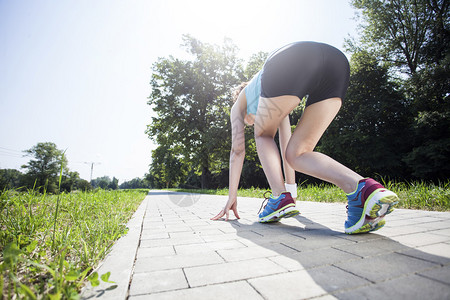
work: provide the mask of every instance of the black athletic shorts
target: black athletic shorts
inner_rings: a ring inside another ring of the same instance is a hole
[[[349,77],[350,69],[348,61],[344,54],[336,48],[326,44],[314,42],[297,42],[288,45],[276,51],[266,60],[261,77],[261,96],[267,98],[275,97],[285,95],[293,95],[298,96],[301,100],[304,96],[308,95],[306,106],[330,98],[338,97],[343,100],[349,84]]]

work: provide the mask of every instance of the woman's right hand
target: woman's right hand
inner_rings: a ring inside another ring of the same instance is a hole
[[[225,220],[228,221],[229,219],[229,213],[231,209],[237,219],[240,219],[237,209],[237,199],[228,199],[226,206],[214,217],[210,219],[213,220],[217,220],[221,219],[225,214],[226,216]]]

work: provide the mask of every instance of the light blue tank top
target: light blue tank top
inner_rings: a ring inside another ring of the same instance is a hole
[[[251,114],[256,115],[257,110],[261,91],[261,75],[262,71],[259,71],[251,80],[247,86],[245,88],[245,93],[247,104],[247,114]]]

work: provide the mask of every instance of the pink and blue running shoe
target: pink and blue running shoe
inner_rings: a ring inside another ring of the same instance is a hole
[[[299,212],[296,208],[295,202],[289,192],[282,193],[279,197],[275,198],[271,195],[267,198],[266,196],[267,192],[263,195],[266,198],[267,202],[262,213],[259,214],[259,222],[263,223],[274,222],[278,221],[282,218],[286,218],[295,216],[299,214]]]
[[[345,233],[350,234],[366,233],[372,231],[378,230],[385,225],[384,217],[393,211],[395,205],[397,205],[399,200],[397,195],[391,191],[388,190],[376,181],[370,178],[366,178],[358,182],[357,189],[352,193],[347,195],[348,202],[347,209],[348,218],[345,223]]]

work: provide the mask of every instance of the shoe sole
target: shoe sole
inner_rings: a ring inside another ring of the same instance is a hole
[[[398,203],[399,199],[397,195],[389,190],[381,189],[373,192],[366,202],[364,208],[362,215],[359,221],[354,225],[348,228],[345,228],[345,234],[352,234],[365,233],[378,230],[384,226],[385,222],[384,217],[392,212],[394,208]]]
[[[290,204],[286,206],[264,217],[260,218],[259,217],[259,222],[262,223],[267,223],[276,222],[283,218],[287,218],[295,216],[299,214],[299,212],[296,208],[295,204]]]

